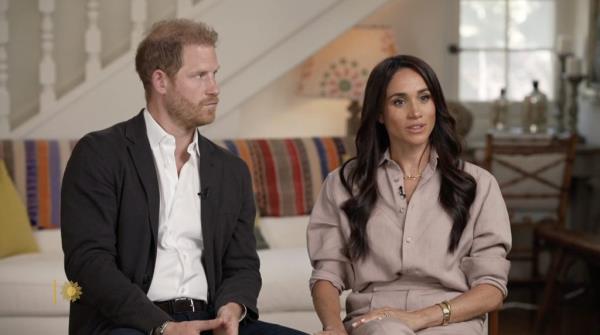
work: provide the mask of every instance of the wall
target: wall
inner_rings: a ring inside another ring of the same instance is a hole
[[[341,100],[307,98],[298,96],[296,90],[299,79],[300,67],[296,67],[238,107],[236,112],[232,112],[200,131],[213,138],[307,136],[318,136],[322,135],[341,136],[345,134],[347,113],[346,109],[348,102]],[[458,41],[458,0],[391,0],[365,19],[359,24],[370,25],[389,25],[393,30],[400,53],[410,54],[424,58],[436,70],[448,99],[457,97],[458,58],[447,53],[447,45]]]
[[[299,67],[295,67],[234,109],[236,111],[219,118],[214,124],[201,130],[212,138],[341,135],[345,134],[346,101],[307,98],[298,96],[296,90],[299,74]],[[447,45],[458,42],[459,7],[458,0],[391,0],[361,22],[366,25],[388,25],[393,28],[400,53],[414,54],[427,60],[437,72],[448,99],[456,98],[458,94],[458,57],[447,53]],[[37,93],[32,94],[32,83],[38,83],[39,42],[39,14],[36,1],[11,1],[8,12],[12,35],[18,31],[24,37],[11,39],[9,51],[9,88],[12,94],[13,120],[17,124],[36,111],[37,106],[30,101],[36,101]],[[83,78],[82,66],[86,55],[71,50],[82,50],[85,21],[85,2],[70,0],[60,0],[56,6],[69,6],[73,12],[69,24],[62,20],[56,24],[56,34],[73,36],[55,47],[58,74],[57,85],[60,93],[68,89]],[[107,0],[100,2],[100,24],[106,31],[102,38],[103,44],[116,46],[103,50],[102,59],[105,63],[129,46],[129,34],[119,33],[130,25],[128,1]],[[588,25],[588,10],[589,0],[576,0],[570,1],[556,0],[558,5],[557,32],[576,36],[575,47],[579,56],[584,56]],[[593,143],[600,143],[600,134],[593,131],[600,123],[598,99],[585,96],[580,99],[580,131]],[[469,103],[474,115],[474,127],[468,140],[481,141],[489,123],[489,103]],[[149,22],[175,12],[174,1],[149,0],[148,15]],[[96,123],[88,126],[96,129],[106,125],[100,116],[89,120]],[[514,104],[512,112],[517,119],[521,106]]]
[[[247,101],[234,112],[203,130],[208,136],[216,138],[241,137],[262,137],[340,135],[345,133],[346,108],[347,102],[327,99],[314,99],[301,97],[296,94],[296,86],[299,79],[299,68],[297,67],[271,84],[259,93]],[[393,28],[400,52],[415,55],[423,58],[429,62],[438,74],[448,100],[455,99],[458,95],[458,57],[447,53],[447,45],[458,42],[459,6],[458,0],[392,0],[360,23],[389,25]],[[575,37],[574,45],[577,56],[582,58],[586,51],[589,0],[557,1],[556,32],[568,34]],[[587,138],[588,143],[600,144],[600,132],[595,131],[600,124],[600,98],[584,94],[579,100],[579,130]],[[482,141],[489,125],[490,103],[464,103],[473,112],[474,120],[473,129],[466,140],[475,142]],[[515,123],[519,121],[522,107],[518,102],[511,105],[510,116]],[[553,109],[548,117],[552,120]]]
[[[340,136],[345,135],[345,119],[347,115],[346,109],[347,101],[331,99],[315,99],[298,96],[296,90],[300,75],[300,68],[297,67],[275,81],[264,90],[247,101],[235,111],[218,120],[215,124],[206,127],[200,130],[209,138],[272,138],[294,136],[306,137],[323,135]]]

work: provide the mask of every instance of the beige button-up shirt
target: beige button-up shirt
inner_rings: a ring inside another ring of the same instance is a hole
[[[349,244],[350,229],[347,217],[340,207],[349,197],[340,180],[339,169],[330,173],[324,183],[318,199],[312,211],[307,233],[309,254],[313,268],[310,284],[311,288],[317,280],[327,280],[340,290],[350,289],[354,292],[368,291],[370,287],[393,282],[395,287],[405,279],[408,286],[422,282],[422,286],[440,287],[453,292],[464,292],[479,284],[490,284],[496,287],[506,296],[507,292],[506,285],[510,264],[506,257],[511,247],[511,233],[507,210],[498,185],[494,177],[484,169],[469,163],[465,163],[465,171],[473,176],[477,184],[476,197],[470,209],[470,216],[455,253],[448,253],[449,238],[452,225],[452,219],[441,206],[438,199],[442,179],[437,168],[437,154],[432,150],[429,163],[423,172],[421,179],[408,204],[399,188],[403,186],[403,171],[386,153],[379,166],[377,174],[379,198],[367,224],[367,230],[370,252],[365,258],[354,262],[350,260],[346,249]]]

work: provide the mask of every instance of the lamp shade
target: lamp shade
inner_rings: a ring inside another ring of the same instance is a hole
[[[362,100],[367,79],[370,72],[374,66],[382,60],[390,56],[395,55],[397,51],[394,38],[390,29],[386,27],[363,27],[359,26],[351,29],[319,51],[304,63],[301,72],[301,78],[299,86],[299,94],[306,96],[349,99],[358,101]]]

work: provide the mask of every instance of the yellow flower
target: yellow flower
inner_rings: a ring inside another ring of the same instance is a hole
[[[82,294],[82,289],[78,284],[77,282],[67,281],[63,286],[61,291],[64,299],[70,301],[70,302],[74,302],[80,298]]]

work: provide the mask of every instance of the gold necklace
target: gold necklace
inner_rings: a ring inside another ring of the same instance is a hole
[[[403,179],[406,180],[416,180],[421,177],[421,173],[419,173],[415,175],[409,175],[403,176]],[[420,171],[420,165],[425,152],[426,152],[428,148],[428,144],[423,151],[419,159],[418,164],[417,170]]]

